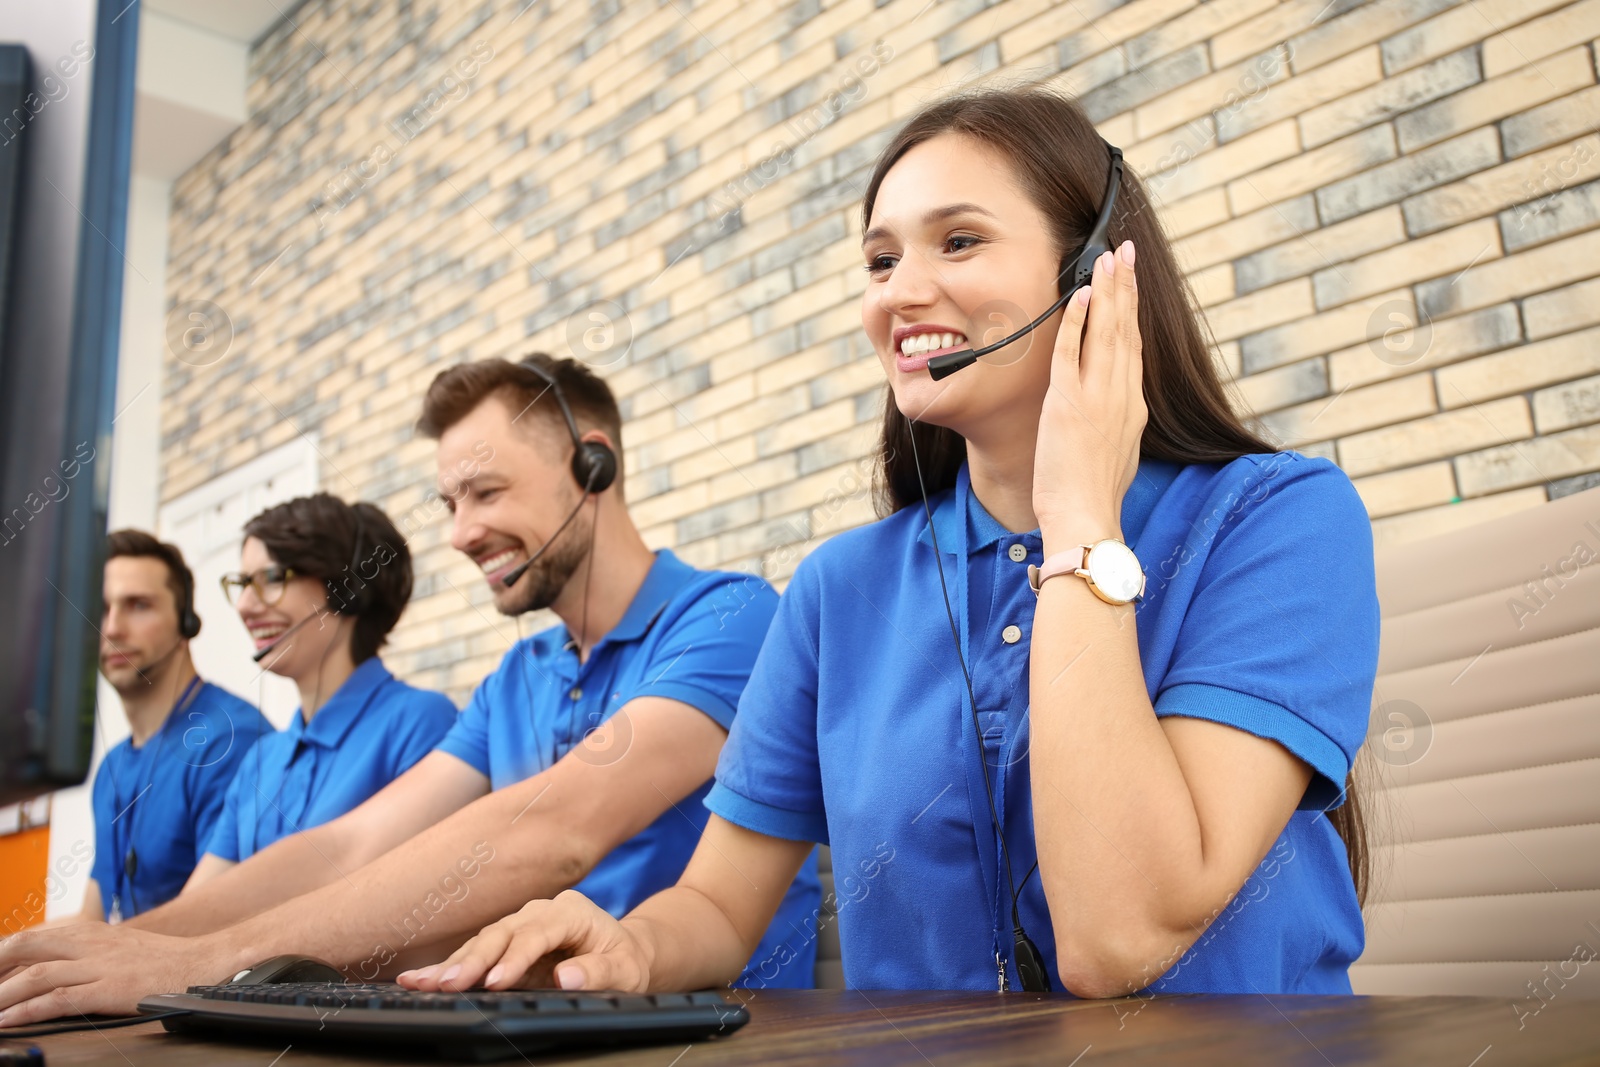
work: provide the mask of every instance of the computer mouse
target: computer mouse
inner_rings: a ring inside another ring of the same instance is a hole
[[[300,982],[345,982],[345,976],[336,966],[316,958],[291,955],[281,955],[267,959],[241,971],[225,984],[248,986]]]

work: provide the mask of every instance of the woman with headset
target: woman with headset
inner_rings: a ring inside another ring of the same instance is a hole
[[[858,988],[1063,989],[1084,997],[1150,992],[1349,992],[1348,965],[1361,953],[1365,848],[1348,774],[1365,732],[1376,665],[1378,618],[1369,521],[1349,480],[1330,461],[1274,450],[1231,413],[1183,277],[1142,185],[1074,103],[1039,90],[993,90],[938,102],[911,119],[880,156],[863,203],[863,324],[889,380],[880,458],[881,521],[834,537],[803,560],[784,595],[720,760],[704,837],[681,880],[618,922],[573,892],[535,902],[479,934],[443,963],[400,976],[413,988],[505,987],[554,978],[562,987],[673,991],[725,982],[737,973],[812,841],[832,843],[845,980]]]
[[[185,890],[201,884],[284,836],[322,824],[356,807],[426,755],[455,722],[455,707],[443,694],[415,688],[392,677],[377,654],[408,604],[413,584],[411,560],[405,541],[381,509],[367,502],[351,505],[321,492],[269,508],[245,524],[240,571],[223,577],[222,586],[250,633],[262,668],[296,682],[302,702],[285,731],[268,734],[251,750],[232,781],[222,815]]]

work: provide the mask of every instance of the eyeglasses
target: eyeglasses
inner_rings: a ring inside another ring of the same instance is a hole
[[[272,565],[250,573],[235,572],[223,575],[220,580],[221,587],[231,606],[237,607],[246,587],[253,588],[257,597],[263,604],[270,605],[281,599],[288,582],[297,576],[297,572],[287,567]]]

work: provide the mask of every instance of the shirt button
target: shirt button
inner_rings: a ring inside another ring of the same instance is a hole
[[[1019,543],[1014,543],[1010,548],[1008,552],[1009,558],[1015,562],[1023,562],[1027,557],[1027,550],[1025,546]]]
[[[573,687],[569,693],[569,697],[574,701],[580,700],[583,694],[581,688],[582,687]]]
[[[1003,629],[1001,637],[1004,643],[1008,644],[1014,644],[1018,642],[1022,635],[1020,628],[1015,625],[1008,625]]]

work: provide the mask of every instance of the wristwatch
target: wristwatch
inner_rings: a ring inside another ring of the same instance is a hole
[[[1041,566],[1030,565],[1028,569],[1028,583],[1037,596],[1044,582],[1059,575],[1070,574],[1083,578],[1093,593],[1102,601],[1115,605],[1125,605],[1142,597],[1145,590],[1145,576],[1134,552],[1120,540],[1106,539],[1091,545],[1080,545],[1048,557]]]

